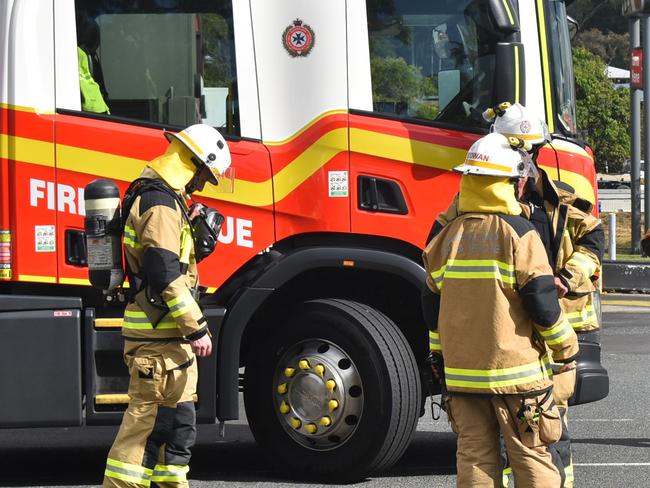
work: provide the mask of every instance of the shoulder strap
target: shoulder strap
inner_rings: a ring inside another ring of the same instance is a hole
[[[133,205],[137,197],[146,192],[154,190],[164,192],[171,196],[178,203],[182,213],[191,229],[191,221],[187,212],[185,209],[185,205],[180,196],[164,181],[160,179],[156,179],[141,177],[132,182],[127,189],[122,204],[122,226],[124,226]]]

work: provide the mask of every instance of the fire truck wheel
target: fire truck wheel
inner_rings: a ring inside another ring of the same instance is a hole
[[[255,438],[271,457],[276,467],[291,477],[325,479],[329,481],[351,482],[386,469],[398,460],[407,448],[417,423],[420,404],[420,389],[418,369],[409,344],[394,322],[380,312],[363,304],[341,299],[320,299],[302,303],[285,319],[278,322],[267,341],[261,341],[245,371],[244,393],[247,417]]]

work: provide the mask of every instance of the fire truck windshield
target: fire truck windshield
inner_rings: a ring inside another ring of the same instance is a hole
[[[552,0],[547,3],[548,29],[548,40],[550,64],[553,92],[552,98],[556,129],[570,136],[575,135],[576,131],[575,91],[572,64],[572,55],[565,2],[561,0]]]
[[[488,127],[480,114],[492,101],[495,70],[496,44],[505,40],[504,34],[495,26],[488,0],[465,0],[426,2],[419,0],[398,0],[393,2],[368,2],[367,7],[374,111],[403,118],[423,119],[479,129]]]

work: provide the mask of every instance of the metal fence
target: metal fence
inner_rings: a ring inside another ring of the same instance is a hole
[[[631,212],[631,191],[628,189],[620,189],[612,190],[602,189],[598,191],[598,200],[599,210],[601,213],[620,212]],[[643,208],[643,188],[642,186],[641,195],[641,208]]]

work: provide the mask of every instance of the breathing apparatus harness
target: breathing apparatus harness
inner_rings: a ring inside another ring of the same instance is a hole
[[[178,203],[184,218],[188,224],[189,229],[194,245],[195,256],[197,264],[212,253],[216,246],[221,227],[225,219],[223,215],[216,210],[197,203],[192,204],[191,210],[196,205],[200,205],[198,213],[193,219],[185,209],[186,205],[181,196],[172,189],[164,180],[141,177],[133,181],[127,189],[122,203],[121,224],[123,231],[132,207],[137,197],[148,191],[160,191],[169,195]],[[129,300],[133,300],[139,292],[148,288],[145,278],[139,273],[135,273],[131,270],[127,260],[125,260],[125,271],[131,285],[128,296]],[[147,297],[152,304],[158,301],[155,297]],[[187,270],[180,269],[182,273]]]

